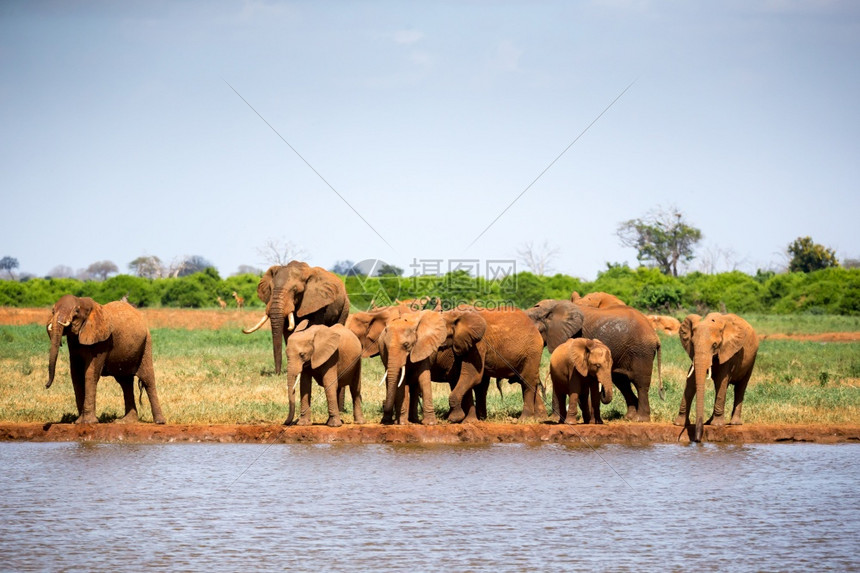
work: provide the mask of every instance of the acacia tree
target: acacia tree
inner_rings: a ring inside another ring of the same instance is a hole
[[[0,261],[0,270],[5,270],[8,274],[10,279],[14,279],[13,269],[19,268],[19,263],[17,259],[13,257],[9,256],[4,256]]]
[[[677,208],[672,207],[668,209],[658,209],[641,218],[628,220],[619,225],[617,232],[623,246],[635,248],[640,263],[657,267],[665,274],[678,277],[678,262],[689,262],[694,258],[693,249],[702,237],[701,231],[685,222],[683,215]]]
[[[86,270],[87,274],[99,280],[104,281],[108,276],[108,275],[117,273],[119,270],[116,264],[108,260],[92,263]]]
[[[268,238],[264,246],[257,249],[259,255],[265,264],[272,265],[286,265],[293,260],[301,260],[307,258],[308,254],[305,249],[289,240]]]
[[[810,236],[800,237],[788,245],[787,250],[791,258],[789,265],[789,272],[809,272],[830,267],[838,267],[839,263],[836,257],[834,250],[819,244],[814,243]]]
[[[158,256],[148,256],[144,255],[136,258],[128,264],[128,267],[136,276],[151,279],[161,278],[164,273],[162,262]]]

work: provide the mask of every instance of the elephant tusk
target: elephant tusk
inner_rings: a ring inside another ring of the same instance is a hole
[[[712,368],[710,367],[709,367],[706,375],[706,379],[712,379],[712,375],[711,377],[712,372]]]
[[[294,313],[290,312],[288,316],[288,331],[293,331],[295,328],[295,320]]]
[[[47,327],[48,332],[51,332],[53,327],[53,323],[49,323]]]
[[[57,320],[59,321],[57,321],[60,326],[64,327],[68,327],[71,323],[71,318],[64,322]]]
[[[601,394],[604,392],[604,387],[602,383],[598,383],[598,389]]]
[[[384,372],[382,378],[380,381],[379,386],[382,386],[385,382],[387,378],[387,372]]]
[[[401,369],[401,375],[398,383],[398,387],[400,387],[402,384],[405,377],[405,364]]]
[[[248,334],[255,332],[257,330],[263,326],[268,319],[268,315],[264,315],[256,325],[248,329],[243,329],[243,333]]]
[[[294,391],[295,385],[299,383],[299,380],[301,376],[301,373],[298,373],[292,384],[289,388],[289,392],[291,393]]]
[[[693,375],[694,369],[694,364],[691,364],[691,366],[687,375],[687,379],[688,378]]]

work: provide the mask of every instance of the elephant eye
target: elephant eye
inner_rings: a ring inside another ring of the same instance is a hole
[[[409,344],[405,342],[402,344],[402,348],[406,350],[408,350],[409,346]]]

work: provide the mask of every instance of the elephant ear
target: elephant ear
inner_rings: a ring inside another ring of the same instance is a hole
[[[78,334],[79,342],[84,345],[92,345],[106,340],[111,335],[112,327],[110,319],[107,312],[105,312],[102,306],[94,301],[89,301],[92,303],[92,307]]]
[[[550,353],[567,340],[572,338],[583,329],[584,317],[582,313],[574,304],[564,301],[556,305],[555,309],[550,316],[547,325],[546,344]]]
[[[732,315],[725,315],[725,324],[723,330],[722,339],[718,353],[718,360],[720,364],[724,363],[740,351],[743,347],[747,337],[750,333],[748,329],[745,325],[741,323],[739,317]]]
[[[444,319],[440,314],[433,311],[422,311],[417,330],[417,340],[410,354],[410,358],[412,362],[419,362],[426,359],[444,343],[447,337],[447,328]]]
[[[260,300],[268,305],[272,292],[274,271],[277,267],[272,266],[268,269],[261,278],[257,286],[257,295]]]
[[[590,350],[586,340],[578,339],[571,344],[570,353],[570,359],[576,371],[583,377],[588,375],[588,354]]]
[[[311,361],[311,365],[314,369],[318,368],[328,360],[329,360],[339,346],[340,338],[340,334],[330,328],[319,328],[317,332],[314,336],[314,349]]]
[[[476,345],[475,344],[483,338],[486,332],[487,325],[485,320],[479,313],[472,311],[467,311],[460,314],[460,316],[455,320],[453,336],[453,350],[456,355],[463,355]]]
[[[694,350],[692,340],[693,331],[696,325],[700,322],[702,317],[696,314],[689,314],[681,324],[679,331],[679,337],[682,345],[690,358],[693,359],[694,355]]]
[[[334,303],[337,299],[339,290],[340,280],[335,275],[327,276],[331,273],[318,269],[313,269],[307,281],[301,304],[298,309],[297,316],[302,317],[317,311],[330,304]]]

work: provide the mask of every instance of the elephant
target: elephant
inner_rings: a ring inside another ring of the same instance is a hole
[[[266,310],[264,315],[255,326],[243,330],[244,334],[249,334],[261,328],[267,320],[271,321],[275,374],[280,375],[282,368],[282,338],[284,343],[295,328],[295,317],[307,319],[310,325],[321,324],[327,326],[345,323],[348,317],[350,305],[344,284],[338,276],[320,267],[310,267],[307,263],[293,260],[286,265],[270,267],[261,278],[257,287],[258,298],[266,304]],[[284,327],[285,316],[288,321],[286,331]]]
[[[606,308],[616,306],[628,306],[621,299],[611,294],[603,292],[593,292],[581,297],[577,291],[573,291],[569,300],[582,306],[587,306],[595,308]]]
[[[558,397],[559,423],[576,424],[576,403],[580,404],[584,422],[603,423],[600,413],[600,403],[609,404],[612,399],[612,358],[609,348],[598,340],[582,338],[568,340],[557,347],[550,356],[550,371],[554,395]],[[565,402],[569,396],[569,409]]]
[[[404,314],[389,321],[382,331],[378,340],[379,353],[386,368],[386,396],[383,407],[382,424],[407,424],[411,421],[408,411],[410,403],[417,404],[418,392],[423,398],[423,418],[420,422],[425,425],[434,425],[436,421],[431,388],[431,357],[446,340],[447,332],[445,322],[440,313],[430,310]]]
[[[295,383],[300,377],[301,411],[298,425],[311,425],[311,411],[310,404],[312,379],[325,389],[329,415],[327,426],[341,427],[339,390],[348,387],[352,396],[354,421],[357,425],[365,423],[362,409],[361,386],[361,344],[355,334],[339,323],[332,326],[316,325],[308,326],[303,320],[287,341],[289,413],[284,425],[292,425],[295,412],[295,400],[294,391]]]
[[[616,306],[605,308],[595,308],[564,301],[548,299],[541,301],[526,312],[536,324],[550,352],[570,338],[582,337],[601,340],[609,349],[613,358],[612,379],[624,397],[627,405],[626,419],[645,422],[650,421],[650,408],[649,395],[654,359],[656,354],[660,398],[664,398],[661,370],[662,357],[660,340],[647,319],[641,312],[626,306]],[[632,389],[633,385],[637,391],[635,395]]]
[[[389,321],[411,312],[407,307],[397,306],[380,307],[374,310],[353,313],[347,318],[345,326],[357,336],[362,346],[362,358],[368,358],[379,355],[379,338],[386,325]]]
[[[546,418],[546,408],[538,391],[540,383],[539,370],[543,347],[543,340],[538,329],[525,312],[518,309],[489,309],[460,308],[441,313],[446,322],[450,343],[439,350],[435,359],[435,370],[442,369],[448,371],[448,380],[452,383],[456,382],[449,397],[450,413],[448,417],[449,422],[473,421],[486,418],[487,414],[486,402],[490,378],[506,378],[522,384],[523,406],[520,421]],[[473,389],[475,394],[473,407],[471,394]],[[485,327],[480,325],[479,319],[486,323]]]
[[[142,314],[127,302],[116,301],[102,305],[90,298],[64,295],[54,304],[51,317],[46,326],[51,343],[46,388],[50,388],[54,380],[59,349],[62,344],[62,337],[66,336],[69,352],[70,369],[78,413],[75,423],[96,423],[96,388],[101,376],[113,376],[122,388],[126,415],[118,421],[130,424],[139,420],[134,397],[134,376],[138,377],[141,388],[146,390],[154,422],[158,424],[165,423],[157,391],[152,355],[152,342],[150,333]]]
[[[703,434],[705,380],[712,376],[716,392],[713,414],[705,424],[721,426],[726,424],[724,411],[728,384],[735,384],[733,411],[729,424],[742,425],[742,408],[744,396],[756,359],[758,348],[758,339],[752,327],[742,318],[734,314],[711,313],[703,318],[696,314],[689,314],[681,325],[679,332],[680,341],[692,362],[686,381],[685,393],[682,397],[678,415],[674,422],[677,425],[689,425],[689,410],[694,394],[696,398],[696,423],[694,441],[700,442]]]
[[[680,321],[672,316],[652,315],[647,315],[648,320],[650,321],[655,331],[662,331],[671,336],[679,335],[678,334],[680,327]]]

